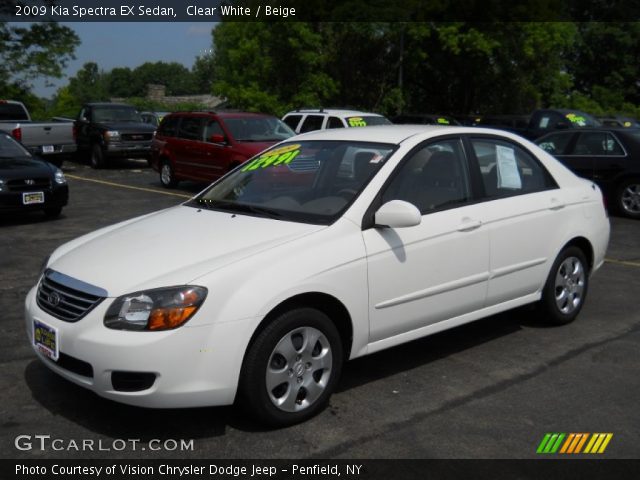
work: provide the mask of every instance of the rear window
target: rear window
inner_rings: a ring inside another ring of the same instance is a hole
[[[300,121],[302,117],[302,115],[289,115],[283,119],[284,123],[292,129],[295,130]]]
[[[324,116],[318,115],[308,115],[305,119],[300,129],[300,133],[303,133],[322,129],[322,124],[324,120]]]
[[[16,121],[29,121],[28,115],[25,108],[21,104],[7,103],[0,103],[0,120],[3,121],[15,120]]]
[[[352,116],[347,118],[347,124],[351,127],[357,127],[377,125],[387,125],[392,124],[387,118],[380,116],[361,115],[363,116]]]

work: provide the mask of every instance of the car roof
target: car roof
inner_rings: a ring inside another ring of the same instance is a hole
[[[284,115],[302,114],[309,113],[323,114],[339,116],[356,116],[360,115],[377,116],[382,117],[383,115],[375,113],[354,110],[342,109],[300,109],[291,111]]]
[[[137,108],[134,106],[129,104],[123,103],[102,102],[91,102],[84,105],[93,107],[98,106],[119,107],[124,107]]]
[[[243,118],[252,117],[259,118],[274,117],[271,115],[262,113],[248,112],[212,111],[182,111],[178,112],[173,112],[168,115],[175,116],[196,115],[200,115],[204,116],[209,115],[214,115],[223,118]]]
[[[292,137],[286,141],[305,140],[322,140],[353,141],[398,144],[411,137],[421,135],[426,139],[433,136],[452,134],[481,134],[486,133],[499,135],[505,138],[512,138],[516,136],[502,130],[485,128],[458,126],[420,125],[399,125],[388,125],[333,129],[317,130]]]

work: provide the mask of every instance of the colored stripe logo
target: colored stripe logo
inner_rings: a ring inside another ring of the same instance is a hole
[[[602,454],[606,449],[613,436],[613,433],[571,433],[567,434],[563,433],[546,433],[543,438],[538,447],[536,453],[541,454]]]

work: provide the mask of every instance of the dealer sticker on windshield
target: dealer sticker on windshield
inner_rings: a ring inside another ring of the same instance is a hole
[[[39,204],[44,203],[45,199],[44,198],[44,192],[24,192],[23,195],[23,203],[24,205],[35,204]]]
[[[59,357],[58,342],[58,333],[57,329],[37,320],[34,320],[33,325],[33,344],[42,354],[55,361],[57,361]]]
[[[243,172],[256,170],[259,168],[265,168],[271,166],[286,165],[291,163],[294,159],[294,158],[300,154],[300,144],[292,144],[283,146],[267,152],[251,161],[247,165],[242,168]]]
[[[361,117],[349,117],[347,120],[350,127],[362,127],[367,126],[367,124],[365,120]]]

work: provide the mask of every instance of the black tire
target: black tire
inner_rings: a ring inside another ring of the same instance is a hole
[[[45,216],[50,219],[56,218],[60,216],[63,207],[59,206],[60,207],[50,207],[45,209],[44,212]]]
[[[615,199],[616,203],[616,208],[619,213],[627,217],[635,219],[640,219],[640,178],[631,178],[622,181],[617,190]]]
[[[238,402],[253,417],[261,423],[274,427],[288,426],[307,420],[318,413],[326,406],[339,378],[343,362],[343,351],[341,339],[335,326],[326,314],[311,308],[299,308],[282,314],[270,323],[259,333],[250,346],[244,360],[238,391]],[[287,359],[280,351],[292,353]],[[268,378],[271,374],[271,388],[268,387]],[[317,341],[310,340],[317,336]],[[279,407],[275,402],[282,402]]]
[[[178,181],[175,177],[174,170],[169,160],[165,159],[160,162],[160,172],[159,170],[160,181],[163,187],[168,188],[174,188],[178,185]]]
[[[99,144],[94,144],[92,147],[90,161],[90,166],[95,169],[99,169],[104,168],[105,164],[106,165],[104,152],[102,148]]]
[[[589,267],[583,251],[575,246],[569,246],[560,253],[553,264],[542,293],[542,297],[538,305],[538,310],[548,324],[563,325],[572,322],[580,312],[587,297],[589,282]]]

